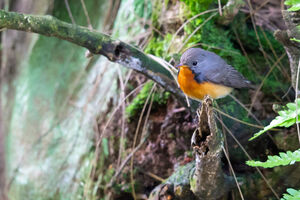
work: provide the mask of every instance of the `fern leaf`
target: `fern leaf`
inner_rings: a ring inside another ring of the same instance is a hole
[[[299,200],[300,198],[300,190],[297,190],[290,188],[287,189],[288,194],[283,194],[283,198],[280,199],[282,200]]]
[[[270,168],[278,166],[293,164],[300,161],[300,149],[297,150],[293,152],[289,151],[285,153],[281,152],[280,154],[279,152],[279,156],[268,156],[268,157],[267,161],[263,162],[259,161],[255,161],[251,160],[252,161],[247,161],[246,164],[253,167],[259,167]]]
[[[300,10],[300,0],[286,0],[285,2],[285,6],[286,5],[292,6],[287,10],[290,11],[296,11]]]
[[[292,38],[289,40],[293,41],[300,42],[300,40],[295,38]]]
[[[264,127],[264,129],[255,134],[249,139],[250,141],[256,138],[264,133],[269,130],[276,127],[289,127],[296,123],[296,117],[298,113],[298,120],[300,121],[300,99],[297,99],[298,107],[298,112],[297,111],[297,107],[295,103],[289,103],[285,106],[287,106],[287,109],[278,112],[279,116],[278,116],[273,120],[271,122],[268,126]]]

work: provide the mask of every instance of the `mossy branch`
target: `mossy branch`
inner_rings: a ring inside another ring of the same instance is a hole
[[[88,49],[92,54],[100,54],[106,56],[110,61],[118,63],[124,66],[135,70],[143,74],[156,82],[165,89],[173,94],[183,102],[185,98],[183,94],[179,89],[172,77],[171,73],[158,62],[154,60],[135,47],[121,41],[113,39],[107,35],[84,27],[71,24],[62,21],[52,16],[44,16],[30,15],[13,12],[8,12],[0,9],[0,29],[11,29],[29,32],[36,33],[50,37],[54,37],[66,40],[80,46]]]

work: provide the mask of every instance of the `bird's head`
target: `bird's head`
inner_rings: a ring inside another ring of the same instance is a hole
[[[203,63],[206,57],[210,55],[207,54],[208,52],[200,48],[190,48],[183,53],[181,57],[180,62],[176,67],[180,70],[180,68],[182,68],[187,67],[191,69],[195,68],[200,67],[201,63]]]

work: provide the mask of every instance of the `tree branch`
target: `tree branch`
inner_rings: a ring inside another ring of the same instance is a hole
[[[112,39],[110,36],[84,27],[71,24],[62,21],[52,16],[44,16],[30,15],[13,12],[8,12],[0,9],[0,29],[4,28],[17,30],[36,33],[50,37],[54,37],[66,40],[80,46],[87,48],[91,53],[105,55],[110,61],[118,63],[124,66],[135,70],[143,74],[156,82],[168,91],[175,95],[181,102],[185,102],[185,98],[182,92],[181,92],[173,79],[172,74],[159,63],[148,56],[138,49],[128,44],[121,41]]]
[[[290,40],[293,38],[300,39],[300,11],[294,12],[283,10],[282,12],[283,18],[287,27],[287,30],[278,30],[274,32],[274,35],[277,40],[282,43],[287,53],[289,60],[290,64],[292,83],[293,88],[294,86],[295,91],[299,89],[296,86],[296,79],[298,66],[300,55],[300,43],[295,41]]]

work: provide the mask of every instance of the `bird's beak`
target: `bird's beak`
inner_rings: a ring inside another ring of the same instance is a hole
[[[184,64],[180,64],[176,65],[176,68],[179,69],[181,67],[188,67],[188,65]]]

